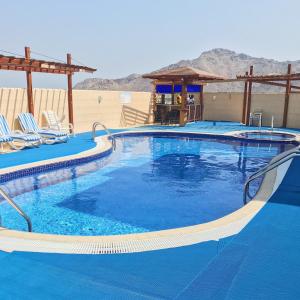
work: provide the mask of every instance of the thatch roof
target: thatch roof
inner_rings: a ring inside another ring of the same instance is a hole
[[[166,70],[154,72],[147,74],[143,74],[143,78],[155,79],[160,80],[185,80],[183,79],[192,80],[222,80],[226,78],[223,76],[211,73],[198,69],[191,67],[181,67],[179,68]]]

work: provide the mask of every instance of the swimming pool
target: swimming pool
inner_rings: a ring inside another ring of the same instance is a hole
[[[197,135],[156,134],[152,133],[146,134],[141,133],[120,136],[116,138],[117,150],[110,155],[95,161],[71,167],[24,177],[1,184],[31,218],[34,232],[73,235],[111,235],[154,231],[198,224],[214,220],[235,211],[243,205],[242,195],[243,185],[247,176],[265,164],[276,155],[293,147],[292,144],[257,142],[250,142],[222,137],[197,137]],[[3,201],[0,206],[0,214],[2,218],[2,226],[13,229],[26,230],[26,223]],[[257,189],[258,181],[252,188]]]

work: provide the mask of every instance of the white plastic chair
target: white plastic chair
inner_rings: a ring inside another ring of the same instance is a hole
[[[69,134],[73,136],[74,136],[74,128],[72,124],[70,122],[66,128],[62,123],[65,118],[65,116],[63,116],[60,120],[57,115],[54,111],[45,111],[44,110],[43,115],[47,123],[49,128],[52,129],[60,131],[65,131]]]

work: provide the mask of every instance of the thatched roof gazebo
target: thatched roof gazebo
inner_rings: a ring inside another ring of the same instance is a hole
[[[143,78],[153,79],[154,90],[153,91],[153,111],[158,111],[158,104],[156,100],[156,94],[171,94],[171,103],[159,103],[160,109],[168,110],[168,113],[175,112],[179,112],[179,116],[178,121],[180,126],[184,126],[190,119],[191,108],[192,106],[193,120],[202,120],[203,116],[203,90],[204,82],[208,82],[212,80],[226,80],[223,76],[211,73],[191,67],[180,67],[175,69],[169,69],[155,72],[143,75]],[[187,97],[188,93],[199,94],[199,104],[191,106],[192,105],[187,105]],[[175,94],[180,94],[180,103],[175,103]]]

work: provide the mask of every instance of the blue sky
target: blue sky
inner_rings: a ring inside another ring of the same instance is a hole
[[[73,57],[87,65],[98,68],[97,72],[92,75],[86,74],[74,75],[74,82],[90,77],[115,78],[126,76],[132,73],[146,73],[182,59],[196,58],[204,51],[214,48],[226,48],[254,56],[272,58],[280,60],[293,60],[300,59],[300,38],[299,34],[300,22],[299,14],[300,8],[300,1],[294,0],[277,1],[263,0],[240,1],[236,0],[155,0],[97,0],[42,0],[8,1],[1,3],[1,24],[0,49],[23,54],[25,45],[29,46],[35,51],[64,60],[67,52],[71,52]],[[34,74],[33,79],[34,87],[66,88],[66,76]],[[12,72],[0,71],[0,87],[26,87],[25,75],[21,72]]]

